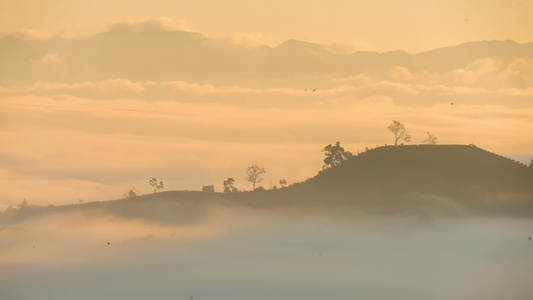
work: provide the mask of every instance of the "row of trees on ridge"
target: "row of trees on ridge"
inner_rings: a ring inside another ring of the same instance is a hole
[[[330,144],[324,147],[322,151],[326,157],[324,160],[323,170],[340,165],[346,160],[354,156],[352,152],[346,150],[341,146],[338,140],[334,145]],[[264,181],[263,175],[267,172],[265,169],[255,164],[250,166],[246,170],[246,174],[245,179],[252,184],[252,191],[263,187],[256,188],[256,185]],[[398,145],[398,141],[404,141],[409,142],[411,139],[411,135],[407,133],[405,125],[399,121],[393,120],[391,124],[386,128],[394,134],[394,146]],[[234,185],[236,180],[232,177],[229,177],[223,181],[223,193],[234,193],[239,191]],[[154,177],[149,182],[155,193],[162,190],[164,186],[163,181],[159,181]],[[428,137],[421,143],[433,145],[437,143],[437,138],[427,131]],[[126,197],[134,197],[140,194],[135,188],[130,188],[125,194]],[[205,185],[201,188],[203,192],[215,192],[214,185]],[[286,179],[281,179],[278,184],[282,187],[287,185]],[[276,189],[276,184],[271,188]]]

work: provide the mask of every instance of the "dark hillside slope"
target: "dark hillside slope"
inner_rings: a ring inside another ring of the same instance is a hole
[[[201,222],[207,218],[211,205],[216,204],[231,207],[235,205],[233,202],[225,200],[220,193],[208,193],[196,191],[167,191],[135,197],[109,201],[93,202],[79,204],[56,206],[41,206],[29,205],[20,209],[13,209],[0,212],[0,231],[3,226],[11,225],[21,222],[35,220],[55,215],[66,215],[77,216],[81,213],[86,217],[100,218],[115,217],[121,219],[135,220],[135,219],[166,224],[194,224]]]
[[[346,161],[342,165],[327,170],[308,180],[295,188],[318,201],[325,201],[371,205],[394,209],[420,204],[419,199],[447,199],[467,208],[490,211],[499,210],[515,210],[519,208],[533,208],[533,177],[530,169],[522,164],[473,146],[453,145],[415,145],[413,146],[390,146],[380,147],[360,154]]]
[[[319,212],[331,210],[349,214],[425,214],[454,216],[464,214],[488,214],[533,217],[533,169],[522,164],[473,146],[449,145],[417,145],[411,146],[385,146],[364,152],[346,161],[341,165],[321,172],[315,177],[288,187],[275,190],[258,190],[251,192],[227,193],[208,193],[196,191],[170,191],[119,200],[50,207],[32,206],[0,213],[0,226],[41,218],[54,214],[71,214],[82,213],[86,216],[111,216],[127,219],[140,219],[163,223],[192,224],[204,220],[215,207],[233,210],[239,208],[286,210],[293,212]]]

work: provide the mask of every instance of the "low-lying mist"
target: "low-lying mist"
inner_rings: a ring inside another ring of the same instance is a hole
[[[424,214],[417,216],[396,216],[356,217],[336,212],[301,212],[271,209],[255,209],[232,205],[203,205],[204,214],[187,222],[161,222],[139,218],[112,215],[97,211],[57,212],[4,225],[0,229],[0,299],[218,299],[290,300],[358,299],[530,299],[533,292],[531,277],[533,273],[533,242],[527,239],[533,234],[533,220],[507,217],[472,217],[448,218]]]

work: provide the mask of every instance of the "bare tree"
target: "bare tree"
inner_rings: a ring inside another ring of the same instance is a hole
[[[265,173],[266,173],[265,169],[260,167],[256,165],[253,165],[248,167],[246,171],[246,175],[245,179],[253,184],[253,190],[255,190],[255,187],[256,183],[259,183],[263,181],[263,178],[260,176]]]
[[[423,144],[433,145],[437,144],[437,139],[434,135],[429,132],[427,132],[428,136],[425,140],[422,141]]]
[[[127,198],[133,198],[141,195],[139,191],[134,187],[133,188],[129,188],[125,193],[124,191],[124,197]]]
[[[161,181],[158,183],[156,178],[154,176],[149,182],[149,183],[154,189],[154,193],[155,193],[159,190],[163,189],[163,182]]]
[[[287,181],[285,179],[281,179],[279,182],[280,186],[283,187],[287,185]]]
[[[394,120],[391,125],[389,125],[387,129],[395,134],[395,145],[397,145],[398,140],[410,141],[411,137],[411,135],[407,134],[404,124],[395,120]]]

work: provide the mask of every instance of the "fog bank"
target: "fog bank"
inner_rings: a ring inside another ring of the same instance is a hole
[[[219,206],[208,206],[205,216],[184,224],[161,223],[93,214],[64,215],[58,214],[39,219],[24,221],[0,228],[0,297],[6,299],[287,299],[529,299],[533,289],[529,283],[533,269],[533,242],[528,241],[533,223],[531,219],[465,217],[448,219],[426,215],[407,217],[365,217],[356,219],[331,213],[314,213],[304,214]]]

